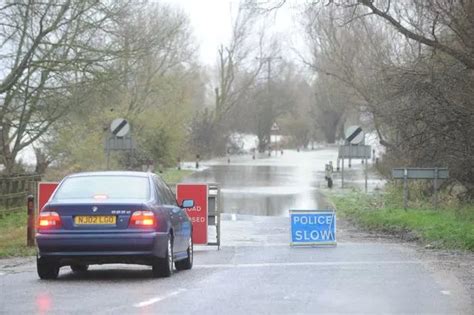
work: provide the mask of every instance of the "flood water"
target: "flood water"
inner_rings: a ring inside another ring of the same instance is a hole
[[[255,161],[249,156],[232,157],[229,165],[226,159],[213,161],[203,165],[208,169],[195,173],[190,177],[185,182],[218,183],[220,187],[220,208],[223,213],[230,213],[268,216],[288,216],[289,209],[320,209],[328,207],[318,189],[320,185],[324,185],[324,164],[337,154],[332,150],[308,151],[307,152],[285,151],[283,155],[259,158]]]

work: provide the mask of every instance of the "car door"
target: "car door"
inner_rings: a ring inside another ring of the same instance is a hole
[[[186,212],[186,209],[180,208],[180,210],[182,214],[182,221],[181,223],[182,227],[183,239],[185,250],[187,250],[189,237],[192,236],[192,223],[189,217]]]
[[[169,187],[166,183],[164,183],[166,192],[167,192],[168,197],[173,208],[172,212],[178,218],[179,222],[179,230],[177,229],[175,235],[176,233],[176,250],[179,251],[185,251],[187,248],[187,239],[188,241],[187,235],[183,229],[183,224],[185,221],[185,214],[181,208],[177,204],[175,196]]]
[[[182,216],[177,205],[172,193],[169,189],[167,185],[156,175],[154,178],[161,201],[162,199],[163,208],[168,212],[168,216],[173,229],[174,239],[173,247],[174,245],[174,251],[177,252],[182,251]]]

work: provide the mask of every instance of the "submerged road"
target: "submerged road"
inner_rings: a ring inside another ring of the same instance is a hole
[[[152,279],[148,267],[119,265],[93,266],[89,272],[75,275],[66,267],[62,268],[58,281],[40,281],[37,277],[33,259],[19,259],[0,262],[0,314],[168,314],[172,313],[197,314],[286,314],[300,313],[419,314],[472,314],[472,306],[469,294],[453,274],[436,267],[442,262],[422,256],[413,245],[369,237],[343,222],[338,225],[338,246],[329,248],[289,248],[289,228],[288,209],[296,208],[303,209],[329,207],[320,193],[324,188],[324,163],[336,156],[335,148],[309,152],[286,152],[283,156],[253,160],[249,156],[234,158],[229,166],[226,161],[212,161],[206,170],[195,174],[188,181],[217,182],[221,185],[221,206],[224,212],[222,224],[222,248],[218,251],[213,247],[196,247],[194,269],[178,272],[168,279]]]

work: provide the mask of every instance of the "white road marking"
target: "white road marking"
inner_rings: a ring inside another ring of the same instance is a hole
[[[237,217],[236,214],[232,214],[231,218],[232,216],[232,221],[236,221]]]
[[[179,290],[171,292],[162,296],[160,296],[135,304],[134,303],[134,307],[139,308],[148,306],[159,302],[166,299],[177,295],[187,290],[185,289],[179,289]]]
[[[263,263],[241,264],[216,264],[198,265],[194,265],[193,268],[201,269],[220,268],[250,268],[273,267],[280,267],[303,266],[341,266],[364,265],[386,265],[409,264],[421,264],[421,261],[413,261],[409,260],[409,261],[348,261],[321,262],[301,262],[273,263]]]
[[[442,290],[441,293],[445,295],[451,295],[451,292],[447,290]]]

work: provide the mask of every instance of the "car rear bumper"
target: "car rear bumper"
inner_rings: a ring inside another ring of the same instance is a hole
[[[36,233],[36,239],[40,257],[48,257],[56,259],[65,260],[71,259],[76,260],[89,260],[98,263],[145,263],[142,261],[148,261],[155,257],[164,258],[166,254],[168,235],[164,233],[152,231],[154,232],[128,233],[41,233]]]

